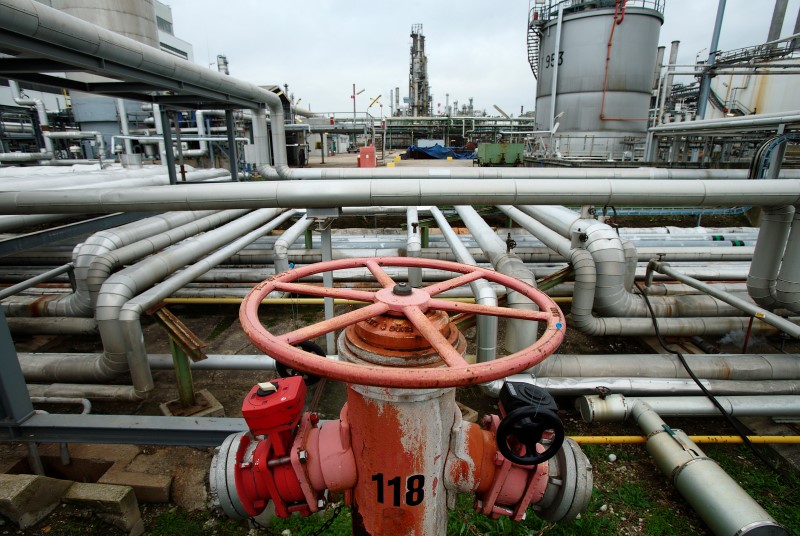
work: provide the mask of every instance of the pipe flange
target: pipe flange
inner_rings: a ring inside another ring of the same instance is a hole
[[[235,468],[237,463],[237,456],[243,439],[250,432],[241,432],[228,436],[216,451],[212,459],[209,475],[209,486],[212,499],[212,506],[221,508],[226,515],[234,519],[245,519],[249,517],[240,499],[236,486]]]

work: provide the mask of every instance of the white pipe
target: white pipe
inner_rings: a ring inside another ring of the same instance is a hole
[[[209,153],[208,144],[206,137],[206,127],[204,117],[204,110],[197,110],[195,113],[198,137],[194,139],[199,140],[199,149],[191,149],[182,151],[183,156],[188,158],[195,157],[205,156]]]
[[[124,100],[119,97],[116,101],[116,106],[120,124],[120,130],[122,134],[126,136],[130,134],[128,118]],[[129,139],[124,139],[124,146],[125,154],[132,155],[133,153],[133,148],[132,143]],[[112,141],[112,151],[116,151],[113,140]]]
[[[421,242],[421,230],[419,226],[418,207],[407,207],[406,214],[407,233],[406,242],[406,255],[409,257],[420,257],[422,249]],[[422,269],[417,267],[408,267],[408,282],[411,287],[418,288],[422,286]]]
[[[498,320],[496,316],[480,315],[477,319],[478,330],[476,354],[478,362],[487,362],[496,359],[497,343],[497,332]],[[437,207],[430,207],[430,211],[441,231],[459,262],[464,264],[477,265],[474,260],[461,242],[458,236],[452,229],[444,216]],[[498,302],[496,294],[491,285],[485,279],[479,279],[470,283],[470,287],[477,303],[490,306],[497,306]]]
[[[647,437],[647,449],[663,473],[667,476],[714,533],[720,535],[747,534],[751,533],[788,534],[785,528],[780,525],[755,501],[718,465],[712,460],[682,431],[670,428],[649,405],[639,398],[630,402],[632,407],[630,414]]]
[[[14,102],[19,105],[24,106],[35,106],[41,130],[44,135],[49,131],[50,125],[45,106],[41,99],[23,98],[18,83],[14,80],[9,80],[9,84]],[[44,139],[45,153],[54,154],[54,149],[53,144],[45,135]]]
[[[772,206],[800,204],[800,180],[788,179],[770,181],[680,180],[635,182],[602,178],[610,171],[601,169],[596,179],[577,181],[562,180],[542,181],[502,178],[486,180],[507,173],[516,174],[517,168],[432,168],[376,168],[343,169],[321,170],[345,177],[398,172],[393,181],[319,181],[309,192],[309,186],[300,181],[278,181],[244,182],[234,185],[197,185],[190,188],[180,185],[113,191],[101,189],[84,192],[25,192],[0,194],[0,214],[115,212],[146,209],[152,211],[267,207],[298,208],[386,205],[418,206],[441,202],[456,204],[497,205],[543,203],[556,205],[571,204],[663,206]],[[470,179],[452,181],[464,172]],[[406,173],[411,176],[424,178],[405,178]],[[430,178],[442,175],[450,178]]]
[[[307,216],[303,216],[276,240],[273,247],[274,255],[274,263],[275,273],[280,273],[290,269],[288,258],[288,250],[291,245],[301,237],[314,223],[314,219]]]
[[[781,263],[780,270],[776,279],[775,290],[775,295],[781,306],[795,313],[800,313],[800,210],[795,206],[795,212],[786,246]]]
[[[101,160],[107,156],[106,151],[105,142],[102,133],[98,131],[47,131],[43,133],[45,139],[83,139],[94,138],[98,148],[98,158]]]
[[[469,228],[480,247],[486,254],[495,270],[500,273],[511,276],[525,282],[531,286],[536,287],[536,280],[534,275],[515,254],[506,252],[507,247],[505,243],[481,217],[473,207],[458,205],[454,207],[465,225]],[[508,352],[516,352],[534,344],[538,337],[538,323],[524,320],[513,319],[507,319],[505,344]],[[510,291],[506,297],[507,307],[523,310],[538,310],[537,306],[528,298],[515,291]]]
[[[118,320],[119,328],[124,335],[133,384],[140,391],[145,390],[149,380],[149,389],[153,388],[151,372],[149,367],[143,332],[141,326],[141,316],[146,311],[197,277],[225,260],[233,253],[264,234],[269,233],[294,215],[294,210],[281,214],[275,209],[262,209],[249,215],[250,219],[262,221],[262,225],[237,239],[229,242],[206,257],[183,269],[175,275],[127,301],[119,311]],[[248,216],[240,219],[245,220]]]
[[[720,417],[720,411],[707,396],[661,397],[642,397],[632,398],[617,394],[613,394],[603,397],[592,395],[578,398],[575,404],[585,422],[621,422],[630,417],[637,401],[645,403],[660,415],[665,416]],[[715,396],[716,401],[723,406],[730,416],[796,417],[800,415],[800,398],[796,395],[788,395],[754,396]]]
[[[800,326],[745,300],[719,290],[712,286],[685,275],[673,269],[666,263],[653,260],[648,265],[648,270],[652,269],[680,281],[719,299],[790,335],[796,338],[800,338]]]

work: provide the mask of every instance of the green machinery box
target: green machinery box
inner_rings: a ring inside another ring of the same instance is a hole
[[[523,157],[524,144],[520,143],[482,143],[478,145],[477,160],[477,164],[481,166],[517,166],[522,165]]]

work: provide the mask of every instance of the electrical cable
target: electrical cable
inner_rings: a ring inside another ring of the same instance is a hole
[[[743,431],[740,424],[734,419],[708,390],[692,370],[681,352],[672,349],[662,337],[659,328],[657,318],[647,294],[643,291],[639,283],[635,281],[634,285],[639,293],[643,298],[650,314],[656,337],[660,345],[667,351],[676,355],[689,376],[698,386],[705,395],[726,419],[735,431],[741,438],[743,442],[762,463],[775,473],[779,474],[778,468],[757,449],[747,436],[746,431]]]

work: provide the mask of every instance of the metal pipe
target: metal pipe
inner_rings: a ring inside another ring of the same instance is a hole
[[[795,206],[795,212],[786,246],[781,263],[780,270],[776,279],[775,290],[775,296],[781,306],[795,313],[800,312],[800,210]]]
[[[751,127],[777,126],[781,124],[792,123],[797,123],[800,119],[800,111],[791,111],[771,114],[760,114],[756,116],[750,116],[701,120],[689,121],[673,123],[650,128],[649,131],[656,133],[671,133],[704,130],[733,129],[739,130]]]
[[[130,299],[119,310],[118,319],[119,328],[126,339],[127,355],[134,386],[141,390],[148,390],[153,388],[151,372],[148,363],[144,337],[141,326],[141,315],[149,309],[177,290],[229,257],[233,252],[237,251],[260,236],[273,230],[293,216],[293,210],[280,215],[275,209],[262,209],[251,214],[251,219],[266,223],[221,247],[206,257],[180,271],[175,275]],[[250,223],[244,222],[237,227],[247,229]]]
[[[497,272],[514,277],[536,288],[536,278],[530,269],[526,268],[522,261],[511,252],[508,246],[491,228],[471,206],[462,206],[458,205],[454,207],[459,215],[491,262],[492,266]],[[516,352],[534,344],[538,337],[538,323],[522,320],[505,320],[506,332],[505,347],[510,352]],[[539,310],[532,301],[518,293],[511,291],[506,296],[506,305],[511,308],[525,310]]]
[[[780,525],[757,503],[718,465],[704,454],[688,437],[684,432],[670,428],[653,409],[641,400],[634,400],[630,414],[648,438],[647,449],[663,473],[667,476],[714,533],[720,535],[744,534],[763,532],[773,534],[788,534],[784,527]]]
[[[275,181],[249,182],[235,185],[200,184],[187,188],[182,185],[115,190],[93,189],[89,191],[59,192],[0,192],[0,214],[86,213],[143,210],[153,211],[267,207],[302,208],[385,205],[417,206],[446,201],[455,204],[491,204],[496,205],[541,203],[554,205],[569,204],[664,206],[774,206],[800,204],[800,180],[788,179],[772,181],[650,181],[635,183],[625,180],[601,178],[610,172],[602,169],[596,179],[575,181],[556,180],[560,170],[555,170],[552,182],[515,179],[485,180],[490,176],[516,172],[515,168],[434,168],[434,175],[449,175],[451,179],[411,178],[395,177],[395,181],[319,181],[312,192],[301,181]],[[346,178],[364,171],[382,175],[382,171],[413,170],[410,175],[428,175],[430,170],[418,171],[425,168],[360,168],[339,170]],[[453,182],[463,171],[472,178]],[[482,177],[487,169],[497,170]]]
[[[700,290],[725,302],[747,313],[796,338],[800,338],[800,327],[796,324],[747,301],[716,289],[712,286],[680,273],[670,267],[667,263],[651,260],[648,266],[648,270],[653,270],[666,275]]]
[[[647,436],[567,436],[578,444],[643,444],[647,442]],[[689,439],[695,443],[700,444],[708,443],[719,444],[741,444],[745,441],[739,436],[701,435],[689,435]],[[746,436],[751,443],[758,444],[800,444],[800,436]]]
[[[130,134],[128,118],[124,100],[119,97],[116,101],[116,106],[120,124],[120,130],[123,135],[127,136]],[[133,155],[133,150],[132,141],[124,137],[124,150],[126,155]],[[112,151],[116,151],[116,149],[112,138]]]
[[[211,210],[200,212],[177,212],[162,214],[110,229],[97,232],[76,247],[73,253],[73,263],[75,267],[75,288],[72,294],[48,301],[42,310],[45,315],[88,317],[93,316],[97,293],[91,291],[88,279],[92,263],[99,257],[112,251],[182,225],[212,214]]]
[[[633,354],[581,355],[553,354],[534,369],[539,377],[564,377],[581,378],[603,377],[612,371],[621,376],[628,377],[689,378],[688,374],[675,354]],[[684,358],[698,378],[720,380],[800,380],[800,360],[796,354],[706,354],[698,355],[686,354]]]
[[[103,134],[99,131],[47,131],[42,133],[46,138],[55,139],[83,139],[94,138],[97,144],[99,153],[97,156],[101,160],[106,157],[106,149]]]
[[[597,387],[606,387],[615,393],[625,395],[671,396],[702,395],[702,391],[692,379],[644,377],[640,378],[610,377],[577,378],[567,377],[544,377],[528,374],[518,374],[486,384],[482,390],[489,396],[497,397],[504,381],[529,383],[546,389],[554,396],[571,396],[592,395],[597,393]],[[700,380],[708,391],[715,395],[800,395],[800,380],[741,381],[737,380],[705,380]]]
[[[74,266],[71,262],[58,267],[31,278],[25,281],[7,288],[0,291],[0,300],[19,293],[40,283],[49,281],[54,278],[62,274],[67,273],[73,270]]]
[[[9,84],[14,102],[21,106],[32,106],[36,108],[39,123],[42,134],[46,134],[50,128],[49,120],[44,102],[39,99],[23,98],[18,83],[14,80],[9,80]],[[45,154],[49,153],[51,156],[47,159],[51,159],[54,152],[54,148],[52,142],[45,136],[44,138]]]
[[[631,416],[633,408],[637,402],[644,402],[661,416],[704,417],[720,416],[719,410],[707,396],[657,397],[627,397],[617,394],[612,394],[604,397],[593,395],[580,397],[576,401],[576,406],[585,422],[622,422]],[[738,416],[797,417],[800,413],[800,397],[793,395],[781,395],[757,396],[714,396],[723,407],[730,416]]]
[[[407,207],[406,214],[407,231],[406,246],[406,255],[409,257],[420,257],[422,249],[421,232],[419,228],[419,220],[417,207]],[[417,288],[422,287],[422,269],[415,267],[408,267],[408,281],[410,286]]]
[[[477,362],[490,362],[496,358],[497,344],[497,331],[498,321],[496,316],[480,315],[477,319]],[[458,236],[452,229],[444,216],[437,207],[431,207],[430,211],[441,231],[459,262],[466,264],[477,265],[474,260],[461,242]],[[497,306],[498,302],[494,291],[487,281],[479,279],[470,283],[470,287],[477,303],[490,306]]]
[[[306,231],[312,227],[314,223],[314,219],[304,215],[279,237],[276,240],[273,247],[275,274],[290,270],[290,264],[288,258],[288,250]]]
[[[98,330],[95,320],[91,318],[55,317],[37,318],[7,318],[7,322],[9,329],[12,333],[21,334],[46,335],[50,334],[63,335],[96,335]]]
[[[65,397],[45,396],[31,396],[31,403],[48,404],[69,404],[80,405],[82,406],[82,410],[81,414],[90,414],[92,408],[91,403],[88,399],[84,398]]]
[[[789,235],[795,211],[794,207],[788,206],[780,207],[767,207],[762,211],[761,231],[756,244],[747,279],[747,285],[748,293],[755,303],[767,309],[773,310],[779,303],[775,295],[775,285],[781,265],[780,260],[783,256]]]
[[[27,384],[29,396],[54,397],[86,398],[92,400],[112,401],[135,402],[140,402],[141,398],[132,386],[116,385],[72,384],[57,383],[50,385]]]
[[[716,62],[716,54],[718,50],[718,45],[726,4],[726,0],[719,0],[711,43],[709,47],[709,53],[707,61],[705,62],[706,66],[702,74],[697,105],[697,116],[700,120],[704,119],[710,91],[711,75],[710,71],[714,66]]]

